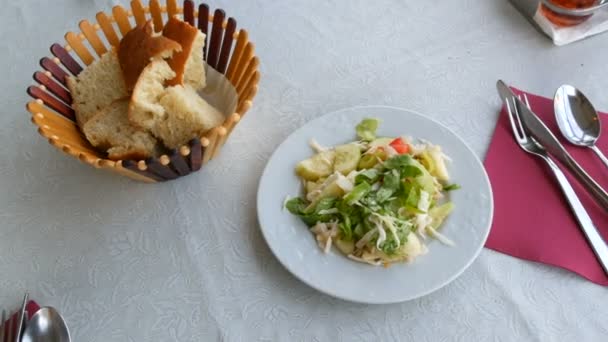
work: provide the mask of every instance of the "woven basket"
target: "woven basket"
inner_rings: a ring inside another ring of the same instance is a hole
[[[111,15],[100,11],[96,16],[97,24],[84,20],[79,23],[81,33],[69,32],[65,35],[66,45],[53,44],[50,49],[53,57],[43,57],[40,62],[43,70],[35,72],[33,78],[39,85],[27,88],[27,93],[36,100],[27,103],[26,109],[32,114],[32,122],[38,126],[38,132],[49,141],[51,145],[93,167],[112,171],[140,181],[151,182],[171,180],[198,170],[217,155],[236,125],[250,108],[257,92],[260,75],[258,70],[259,60],[254,54],[254,46],[248,39],[247,31],[236,28],[236,19],[227,18],[224,11],[220,9],[210,12],[208,5],[202,4],[196,8],[193,1],[185,0],[180,8],[175,0],[167,0],[163,7],[158,0],[151,0],[146,8],[139,0],[132,0],[130,10],[120,6],[113,7]],[[118,46],[120,39],[133,27],[152,18],[157,31],[161,31],[167,18],[175,16],[200,29],[207,36],[204,53],[207,64],[226,77],[236,90],[238,98],[235,112],[228,116],[224,123],[166,155],[145,160],[111,160],[90,145],[76,124],[71,95],[66,86],[66,76],[77,75],[97,58],[109,50],[110,46]]]

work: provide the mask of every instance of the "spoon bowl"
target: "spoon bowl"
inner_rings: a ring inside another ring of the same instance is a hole
[[[562,85],[557,90],[554,97],[554,107],[557,123],[563,135],[570,143],[581,146],[589,146],[594,145],[601,133],[601,125],[596,111],[590,102],[584,94],[573,86],[567,85]]]
[[[69,342],[71,341],[69,332],[64,320],[57,310],[51,307],[42,307],[36,312],[28,322],[22,338],[21,342]]]
[[[554,97],[554,109],[557,123],[563,136],[572,144],[591,148],[608,167],[608,160],[597,147],[596,143],[600,136],[601,132],[601,123],[597,112],[589,100],[581,91],[574,87],[569,85],[562,85],[557,90]]]

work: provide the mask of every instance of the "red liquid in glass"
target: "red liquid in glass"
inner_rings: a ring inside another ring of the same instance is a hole
[[[543,4],[541,4],[541,10],[544,16],[549,20],[556,25],[564,27],[572,26],[577,25],[589,19],[592,15],[582,16],[575,16],[560,14],[553,11],[547,7]],[[582,9],[590,7],[597,4],[598,0],[548,0],[554,5],[566,8],[575,9]]]

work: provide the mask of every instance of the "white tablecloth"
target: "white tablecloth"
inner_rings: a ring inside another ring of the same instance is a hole
[[[221,7],[249,32],[261,60],[262,82],[252,109],[237,128],[219,158],[198,173],[176,181],[154,185],[142,184],[89,168],[54,149],[37,134],[24,107],[32,75],[52,42],[62,42],[65,31],[77,29],[79,19],[93,19],[96,12],[127,1],[1,1],[0,22],[1,107],[0,126],[3,147],[0,151],[0,307],[15,309],[26,289],[40,304],[56,306],[64,315],[76,341],[604,341],[608,333],[608,290],[564,271],[485,250],[459,279],[427,297],[397,305],[371,306],[348,303],[323,295],[296,280],[276,261],[261,236],[256,217],[256,190],[261,172],[272,151],[290,132],[312,119],[330,111],[361,104],[383,104],[419,110],[444,123],[465,139],[479,156],[484,158],[500,106],[494,83],[499,78],[530,91],[549,96],[560,83],[569,82],[583,89],[599,108],[608,110],[606,59],[608,35],[602,35],[558,49],[539,33],[505,1],[466,0],[414,1],[289,1],[214,1],[211,7]]]

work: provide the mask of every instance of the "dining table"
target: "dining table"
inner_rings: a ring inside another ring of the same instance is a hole
[[[260,86],[250,111],[243,117],[219,155],[199,172],[171,181],[147,185],[92,168],[58,151],[38,135],[24,106],[29,99],[26,92],[41,57],[50,55],[49,45],[64,42],[64,32],[78,29],[78,22],[119,4],[129,6],[128,0],[66,0],[44,1],[0,1],[0,64],[4,69],[0,84],[0,128],[2,143],[0,154],[0,308],[18,310],[24,291],[40,305],[56,307],[63,315],[74,341],[543,341],[605,341],[608,335],[608,290],[566,270],[516,258],[487,249],[452,283],[426,296],[399,304],[369,305],[348,302],[325,295],[299,281],[277,261],[262,236],[255,205],[259,179],[272,152],[293,130],[324,114],[358,105],[387,105],[416,111],[442,123],[462,138],[482,161],[485,157],[502,105],[494,87],[498,78],[529,92],[551,98],[559,85],[569,83],[581,88],[599,110],[608,110],[608,70],[604,53],[608,50],[608,35],[599,35],[558,48],[523,17],[508,1],[465,0],[293,1],[208,1],[210,8],[221,8],[247,30],[260,62]]]

